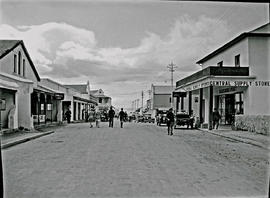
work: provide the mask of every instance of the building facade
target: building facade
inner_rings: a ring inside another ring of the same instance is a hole
[[[63,101],[63,114],[69,109],[70,109],[72,113],[71,117],[71,121],[80,121],[85,120],[87,119],[87,115],[91,107],[95,108],[98,104],[98,99],[90,93],[90,86],[88,81],[86,84],[80,84],[64,85],[65,89],[66,87],[65,94],[65,98]]]
[[[98,106],[99,110],[102,112],[107,112],[112,105],[112,98],[108,96],[105,95],[103,90],[101,89],[97,90],[91,90],[90,92],[93,96],[97,98]]]
[[[213,109],[217,108],[221,115],[221,124],[235,126],[240,129],[244,129],[258,131],[264,133],[269,133],[269,125],[270,105],[269,101],[270,97],[270,87],[269,83],[270,75],[270,25],[268,23],[252,31],[243,33],[197,62],[202,68],[202,70],[176,82],[176,88],[175,92],[179,94],[186,93],[186,97],[178,97],[182,102],[181,106],[190,112],[193,111],[195,115],[205,127],[212,129],[212,117]]]
[[[33,117],[31,111],[31,95],[39,82],[40,78],[30,57],[22,40],[0,40],[0,97],[2,105],[1,116],[1,120],[2,128],[7,129],[15,129],[19,127],[29,128],[27,129],[33,128]]]
[[[158,109],[167,110],[171,107],[171,103],[172,93],[175,88],[175,87],[172,88],[171,86],[163,85],[153,85],[152,83],[151,88],[151,94],[149,103],[151,114],[152,112],[152,117],[155,117]],[[175,101],[173,101],[174,107],[175,105]]]

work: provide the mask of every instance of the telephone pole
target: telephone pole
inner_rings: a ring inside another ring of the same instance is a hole
[[[141,94],[142,100],[142,113],[143,111],[143,104],[144,92],[142,90]]]
[[[171,98],[171,108],[173,108],[173,73],[177,67],[172,61],[167,67],[171,73],[171,91],[172,89]]]

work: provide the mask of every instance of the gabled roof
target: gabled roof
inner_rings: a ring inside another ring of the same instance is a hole
[[[200,60],[195,63],[200,64],[201,64],[206,61],[220,53],[225,50],[247,37],[258,37],[256,36],[265,37],[270,37],[270,23],[268,23],[266,24],[261,26],[249,32],[245,32],[241,34],[235,38],[224,45],[217,49]]]
[[[64,85],[64,86],[72,88],[78,91],[82,94],[87,94],[87,84],[73,84],[69,85]]]
[[[14,49],[18,46],[21,45],[28,59],[33,71],[36,76],[36,77],[40,82],[40,78],[36,69],[24,44],[23,40],[0,40],[0,59],[1,59],[11,52]]]
[[[95,95],[100,91],[98,90],[90,90],[90,94]]]

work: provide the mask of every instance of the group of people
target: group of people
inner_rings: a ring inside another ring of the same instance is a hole
[[[86,119],[90,124],[90,128],[94,127],[93,126],[93,123],[95,123],[97,128],[101,127],[100,126],[101,118],[102,115],[98,108],[95,109],[93,106],[87,114],[87,119]],[[114,111],[112,107],[111,106],[108,112],[108,115],[109,127],[112,127],[113,129],[114,123],[115,111]],[[121,108],[121,110],[118,115],[118,116],[120,120],[120,127],[123,128],[123,124],[126,118],[126,112],[123,111],[123,108]],[[70,123],[71,117],[71,112],[69,109],[65,112],[65,116],[66,118],[68,123]]]
[[[99,128],[100,126],[101,118],[101,114],[99,110],[95,110],[97,111],[90,111],[88,116],[88,120],[90,124],[90,128],[92,128],[93,127],[93,123],[96,122],[96,127]],[[108,112],[109,127],[113,128],[114,124],[115,111],[114,111],[112,107],[111,106]],[[125,116],[125,111],[124,113],[123,109],[122,107],[120,113],[119,111],[120,127],[123,128],[123,124]]]
[[[175,119],[174,119],[175,117],[173,112],[173,108],[170,108],[166,116],[167,120],[168,131],[168,135],[173,135],[173,128],[175,123]],[[220,116],[219,112],[217,108],[215,108],[213,114],[213,129],[218,129],[219,125],[219,121],[221,118],[221,114]]]

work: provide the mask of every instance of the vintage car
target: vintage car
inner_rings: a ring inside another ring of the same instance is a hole
[[[166,110],[159,110],[157,111],[156,122],[158,126],[161,126],[163,124],[167,124],[167,120],[166,116],[168,111]]]
[[[151,114],[144,114],[144,122],[147,123],[154,123],[155,121],[155,119],[151,117]]]
[[[193,128],[194,120],[194,118],[187,113],[181,112],[182,113],[177,113],[176,116],[175,120],[175,124],[174,128],[177,128],[177,126],[185,126],[186,124],[187,128],[190,128],[188,127]]]
[[[144,116],[140,115],[136,117],[138,118],[135,120],[139,123],[140,121],[141,123],[144,122]]]

